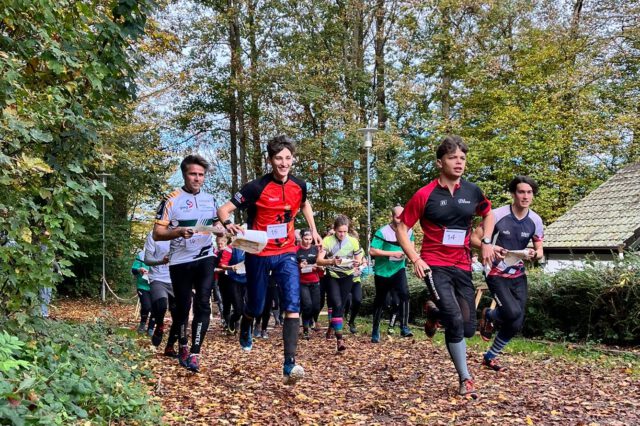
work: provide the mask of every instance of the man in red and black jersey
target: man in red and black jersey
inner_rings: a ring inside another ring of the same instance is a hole
[[[487,244],[482,246],[482,259],[484,264],[490,264],[494,257],[489,238],[492,234],[495,222],[490,202],[476,185],[462,179],[466,163],[467,146],[459,136],[447,136],[438,147],[436,165],[440,171],[439,177],[417,191],[406,205],[396,229],[397,240],[413,264],[416,275],[421,278],[425,278],[438,310],[438,319],[445,328],[445,342],[460,379],[460,395],[477,399],[473,380],[467,368],[465,337],[472,337],[476,330],[474,288],[471,277],[470,236],[473,216],[482,216]],[[407,232],[418,220],[424,232],[421,253],[417,253],[409,239]],[[434,312],[428,312],[431,321],[435,321]]]
[[[280,287],[282,310],[286,312],[283,327],[284,353],[285,357],[283,371],[284,383],[293,383],[303,377],[304,371],[302,367],[294,363],[298,336],[300,304],[299,279],[300,274],[296,257],[294,219],[297,213],[301,211],[310,228],[315,244],[320,245],[321,239],[316,230],[311,204],[307,199],[306,182],[290,175],[295,149],[294,141],[285,136],[277,136],[268,142],[268,160],[272,167],[272,172],[246,184],[231,200],[218,209],[219,218],[228,231],[235,234],[244,232],[240,226],[231,222],[230,215],[236,208],[247,210],[248,217],[247,221],[248,229],[267,231],[268,243],[260,254],[246,254],[245,262],[247,274],[247,301],[240,327],[240,343],[244,351],[252,350],[252,330],[253,318],[260,316],[263,311],[270,273]]]

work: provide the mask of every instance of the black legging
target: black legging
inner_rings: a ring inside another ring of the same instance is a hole
[[[330,277],[327,274],[320,278],[319,286],[320,296],[320,304],[318,313],[314,317],[314,322],[317,323],[318,321],[320,311],[324,308],[326,299],[327,299],[327,294],[328,282]]]
[[[344,310],[344,303],[351,292],[351,290],[353,283],[351,274],[340,278],[330,277],[327,290],[329,305],[332,309],[332,318],[331,320],[332,326],[339,324],[341,328],[335,331],[341,331]]]
[[[223,300],[223,316],[229,327],[235,330],[235,325],[240,319],[244,310],[246,293],[246,285],[233,280],[225,275],[221,275],[219,279],[219,283]]]
[[[313,319],[320,313],[320,287],[319,283],[303,284],[301,282],[300,289],[300,297],[303,326],[308,327]]]
[[[510,340],[522,329],[524,321],[526,304],[528,296],[528,286],[526,274],[516,278],[505,278],[494,276],[487,277],[486,281],[497,304],[498,320],[500,327],[500,337],[504,340]]]
[[[140,304],[140,326],[143,327],[146,325],[148,318],[149,322],[148,328],[153,328],[154,324],[154,317],[149,318],[152,307],[150,290],[137,289],[137,293],[139,298]]]
[[[195,289],[194,309],[194,315],[192,323],[192,345],[190,351],[196,355],[199,351],[209,325],[211,310],[210,300],[215,264],[210,258],[205,258],[184,264],[173,265],[169,267],[176,304],[176,315],[175,319],[180,332],[180,345],[187,345],[187,323],[193,296],[193,289]]]
[[[345,316],[349,313],[349,324],[353,325],[358,314],[362,303],[362,287],[360,281],[354,281],[349,295],[347,297],[346,301],[344,301],[344,308]]]
[[[266,294],[265,299],[265,305],[261,316],[256,318],[256,322],[255,325],[256,327],[260,326],[261,331],[266,331],[268,327],[268,323],[270,319],[272,309],[279,309],[277,296],[278,290],[277,286],[274,281],[270,280],[268,285]]]
[[[465,337],[470,338],[475,334],[476,328],[475,291],[470,272],[452,266],[444,267],[431,266],[433,281],[432,286],[427,275],[425,280],[439,310],[439,319],[445,330],[445,342],[450,343],[458,343]]]
[[[373,325],[374,329],[378,328],[380,323],[382,314],[387,300],[387,295],[391,293],[394,289],[399,297],[400,305],[399,313],[402,327],[408,327],[409,311],[409,293],[407,279],[405,270],[404,268],[389,277],[384,277],[377,275],[374,276],[375,289],[376,291],[373,306],[374,313],[373,316]]]

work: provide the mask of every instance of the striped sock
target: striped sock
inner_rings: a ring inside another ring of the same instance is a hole
[[[505,339],[500,337],[499,333],[494,339],[494,341],[492,345],[486,353],[485,353],[484,357],[487,361],[493,359],[499,355],[500,353],[508,343],[510,339]]]
[[[330,321],[331,326],[336,332],[337,333],[341,332],[343,328],[343,319],[340,317],[336,318],[331,318],[331,323]]]

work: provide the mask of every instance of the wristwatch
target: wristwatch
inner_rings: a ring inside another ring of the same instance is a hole
[[[487,237],[486,237],[481,240],[481,244],[485,244],[488,245],[492,244],[491,239]]]
[[[221,224],[224,226],[225,230],[226,229],[228,225],[232,224],[232,221],[229,219],[228,219],[226,220]]]

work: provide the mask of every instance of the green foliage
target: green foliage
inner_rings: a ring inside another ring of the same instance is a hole
[[[524,332],[525,336],[538,336],[557,339],[597,341],[607,343],[628,345],[640,343],[640,258],[636,255],[629,255],[624,261],[620,261],[611,266],[590,263],[583,269],[565,269],[554,274],[547,274],[537,271],[529,275],[530,293]]]
[[[0,190],[3,194],[0,204],[0,231],[10,243],[0,247],[0,315],[5,316],[36,305],[38,287],[53,287],[62,278],[52,270],[54,261],[61,267],[63,276],[71,276],[70,264],[84,255],[77,240],[87,229],[85,225],[99,217],[94,198],[106,193],[105,189],[95,176],[101,162],[101,139],[99,134],[119,116],[122,105],[135,95],[138,59],[131,47],[133,40],[141,35],[149,12],[153,4],[152,0],[111,1],[99,0],[93,2],[11,0],[0,3],[0,96]]]
[[[149,373],[143,368],[145,359],[149,354],[139,348],[135,341],[119,334],[117,329],[101,323],[86,325],[36,319],[24,327],[16,328],[14,323],[4,325],[12,331],[0,333],[0,422],[4,424],[72,424],[82,420],[98,424],[118,423],[127,424],[159,424],[161,420],[159,408],[150,402],[144,381],[149,380]]]

